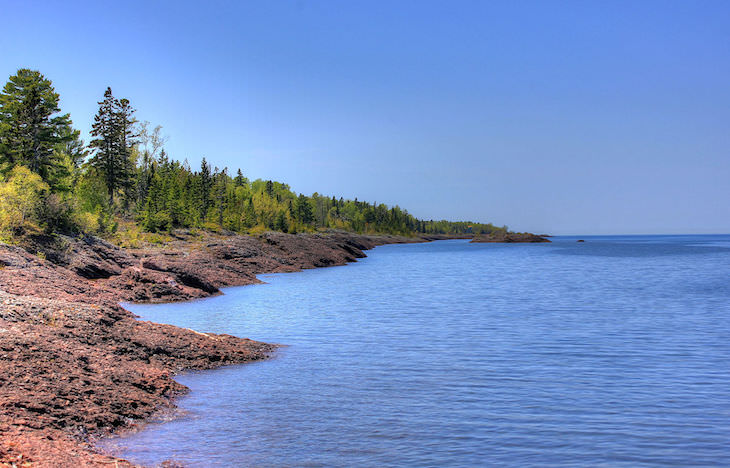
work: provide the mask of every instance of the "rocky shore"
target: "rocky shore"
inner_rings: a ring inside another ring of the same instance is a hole
[[[121,302],[171,302],[220,294],[220,287],[257,283],[256,275],[346,264],[364,256],[363,251],[382,244],[432,240],[387,236],[365,236],[341,233],[315,235],[268,233],[255,237],[177,231],[172,242],[136,249],[123,249],[95,237],[39,236],[25,239],[20,247],[0,243],[0,468],[30,466],[44,467],[131,466],[128,462],[94,451],[92,438],[139,426],[155,412],[174,407],[174,398],[188,390],[172,378],[183,369],[204,369],[267,358],[276,347],[272,345],[228,335],[212,334],[135,320],[134,315],[117,305]]]
[[[174,408],[174,399],[188,390],[172,378],[184,369],[204,369],[268,358],[277,346],[247,339],[140,321],[118,304],[125,302],[173,302],[218,295],[222,287],[258,283],[256,275],[347,264],[365,256],[364,251],[383,244],[421,242],[456,237],[452,236],[425,236],[418,238],[391,236],[368,236],[339,232],[295,235],[269,232],[256,237],[178,230],[165,242],[127,250],[96,237],[32,236],[24,238],[17,246],[0,243],[0,468],[35,467],[134,466],[126,461],[99,452],[92,447],[94,438],[141,426],[152,414]],[[549,240],[532,235],[509,234],[503,237],[481,236],[472,242],[545,242]]]

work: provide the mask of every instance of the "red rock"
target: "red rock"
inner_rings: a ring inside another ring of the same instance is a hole
[[[276,346],[228,335],[207,334],[172,326],[139,321],[117,304],[121,301],[177,301],[220,294],[219,287],[257,283],[256,275],[265,272],[288,272],[322,266],[341,265],[366,255],[362,251],[384,243],[420,241],[415,239],[386,236],[371,237],[339,233],[315,235],[268,233],[258,237],[204,234],[199,241],[183,230],[176,232],[175,241],[161,247],[127,251],[95,237],[39,236],[23,240],[24,249],[0,243],[0,468],[15,466],[79,467],[84,466],[132,466],[127,462],[97,452],[89,442],[95,437],[141,425],[155,412],[174,407],[174,398],[188,390],[172,378],[182,369],[203,369],[267,358]],[[28,252],[43,253],[46,260]]]
[[[545,237],[529,233],[511,233],[513,232],[506,233],[501,231],[488,234],[477,235],[470,241],[474,243],[549,243],[551,241]]]

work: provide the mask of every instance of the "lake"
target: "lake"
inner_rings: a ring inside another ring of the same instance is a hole
[[[266,284],[225,289],[225,295],[186,303],[127,306],[144,319],[209,332],[226,333],[286,345],[271,360],[181,375],[177,379],[192,390],[178,401],[182,413],[173,421],[150,424],[134,435],[102,441],[101,447],[138,463],[154,465],[171,458],[188,466],[450,466],[730,466],[730,236],[615,236],[611,237],[555,238],[553,244],[472,244],[462,240],[377,247],[355,265],[259,276]]]

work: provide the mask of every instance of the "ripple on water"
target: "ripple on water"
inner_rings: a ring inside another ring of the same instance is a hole
[[[151,424],[138,434],[103,442],[132,460],[150,465],[172,458],[194,466],[595,466],[730,465],[730,252],[729,236],[590,237],[578,245],[573,238],[555,238],[553,244],[527,245],[470,244],[462,241],[379,247],[360,263],[341,267],[261,277],[269,284],[228,289],[224,296],[189,303],[130,307],[144,319],[288,344],[270,361],[186,374],[178,379],[193,390],[179,402],[186,415],[169,423]]]

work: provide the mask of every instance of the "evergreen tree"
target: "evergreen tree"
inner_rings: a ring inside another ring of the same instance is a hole
[[[257,224],[257,218],[253,201],[253,197],[249,195],[249,199],[246,203],[244,214],[244,227],[251,228]]]
[[[62,137],[62,141],[57,144],[56,150],[65,156],[73,169],[78,171],[88,156],[89,152],[84,142],[80,137],[80,131],[69,126],[62,129],[60,135]]]
[[[309,198],[302,194],[300,194],[297,200],[297,216],[300,221],[305,224],[310,224],[314,221],[314,217],[312,207],[310,203]]]
[[[225,167],[224,170],[214,175],[214,180],[212,189],[213,207],[217,217],[217,221],[218,225],[223,226],[224,224],[224,214],[226,209],[227,193],[227,181],[230,180],[227,173],[227,169]]]
[[[50,80],[46,79],[40,72],[27,69],[19,69],[15,75],[11,76],[0,94],[0,171],[7,173],[18,165],[23,165],[41,176],[52,188],[59,183],[59,179],[65,175],[62,158],[55,150],[58,145],[70,141],[73,137],[69,114],[53,116],[60,112],[59,103],[59,95],[55,91]]]
[[[135,111],[130,105],[129,100],[123,98],[119,100],[119,106],[117,112],[117,120],[119,128],[119,136],[120,162],[124,165],[123,178],[119,180],[119,185],[122,190],[125,211],[130,206],[128,205],[136,199],[134,179],[136,167],[136,161],[138,153],[136,146],[139,142],[135,128],[137,121],[133,116]]]
[[[126,99],[118,100],[113,95],[110,87],[105,91],[103,101],[99,102],[99,110],[94,119],[91,134],[94,138],[89,143],[94,152],[90,163],[104,178],[108,193],[109,204],[113,206],[115,194],[121,190],[129,190],[133,180],[133,161],[131,160],[132,148],[135,143],[133,110]]]
[[[284,211],[280,211],[277,217],[277,219],[274,228],[278,231],[284,232],[288,232],[289,228],[289,224]]]
[[[237,187],[241,187],[245,185],[246,184],[246,180],[243,175],[241,170],[239,167],[236,177],[234,178],[234,182]]]
[[[213,180],[211,174],[211,167],[204,156],[201,163],[201,169],[198,175],[198,187],[199,185],[198,201],[201,219],[205,220],[207,217],[207,213],[210,206],[210,195],[213,183]]]

